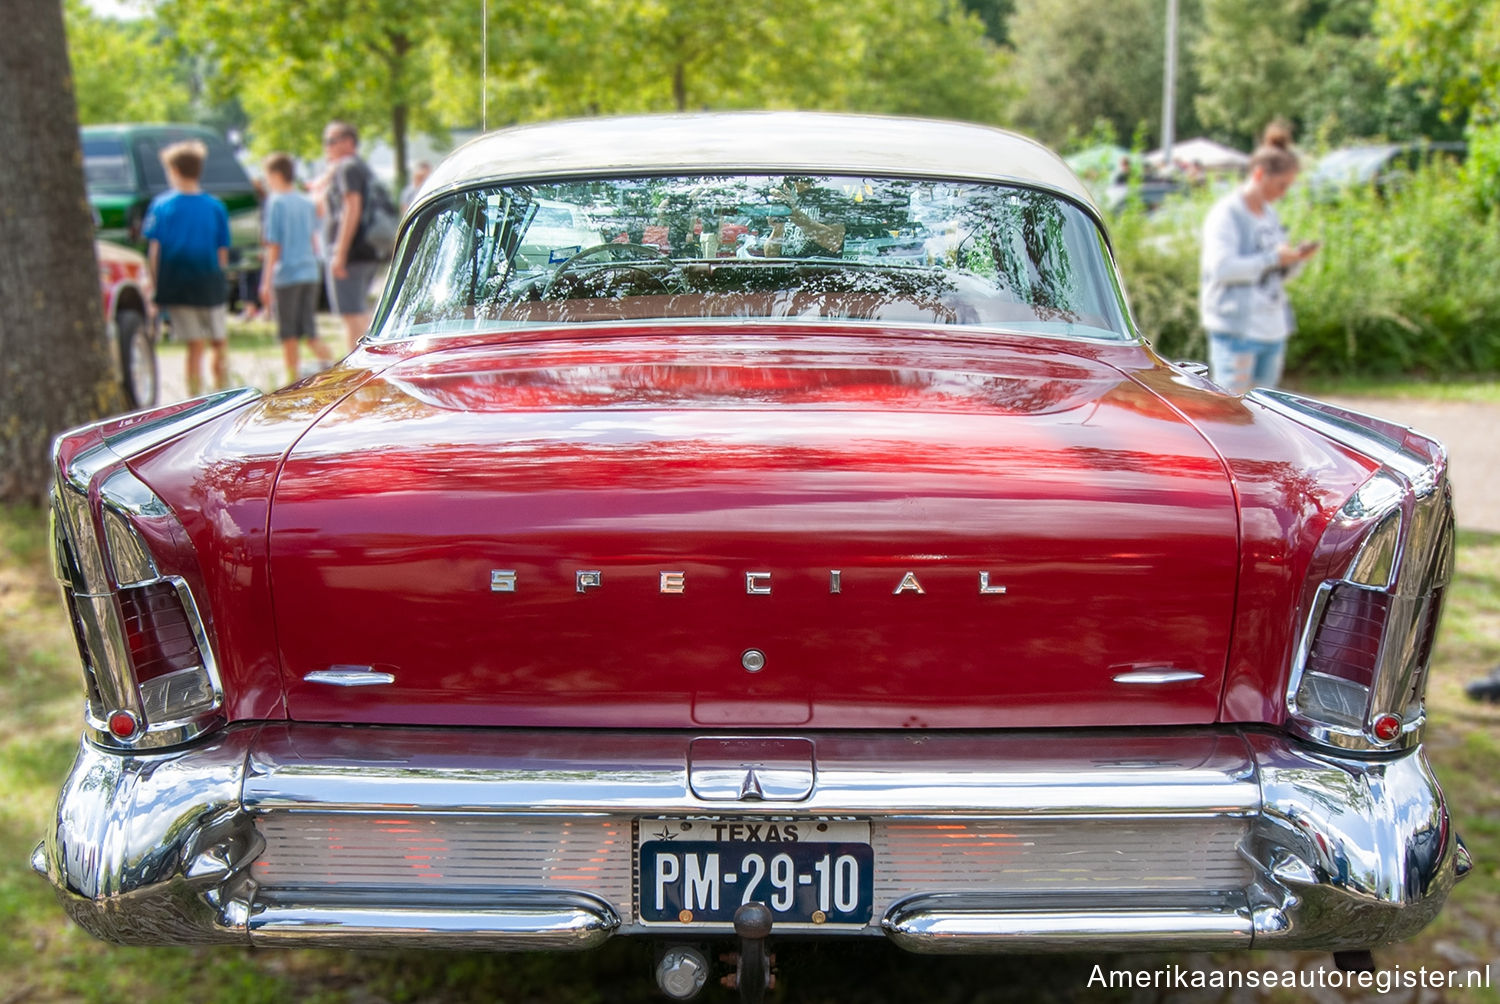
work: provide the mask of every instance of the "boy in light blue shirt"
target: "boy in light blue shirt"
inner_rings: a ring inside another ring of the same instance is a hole
[[[307,339],[322,369],[331,364],[331,352],[317,337],[316,310],[320,287],[320,263],[315,241],[318,227],[316,208],[313,201],[295,188],[295,165],[288,154],[276,153],[266,158],[263,165],[271,194],[266,205],[263,233],[264,253],[261,289],[262,304],[273,304],[289,382],[299,378],[299,342]]]

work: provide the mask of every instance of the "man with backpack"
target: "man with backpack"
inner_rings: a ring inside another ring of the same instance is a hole
[[[348,122],[334,120],[324,128],[323,144],[329,167],[321,182],[325,253],[327,260],[326,282],[331,308],[344,322],[350,351],[365,332],[371,319],[368,298],[370,286],[382,263],[389,258],[389,249],[378,245],[371,230],[386,230],[385,211],[390,198],[365,162],[358,155],[358,131]]]

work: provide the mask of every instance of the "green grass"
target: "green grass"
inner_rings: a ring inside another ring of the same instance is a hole
[[[99,943],[68,922],[48,886],[28,869],[29,854],[47,825],[54,796],[76,749],[81,691],[63,608],[47,570],[45,520],[36,509],[0,508],[0,737],[0,943],[0,1002],[98,1001],[317,1002],[328,1004],[499,1002],[643,1002],[660,1000],[649,978],[652,947],[624,938],[584,955],[252,950],[233,948],[127,948]],[[1458,828],[1478,863],[1435,922],[1420,937],[1377,954],[1379,966],[1456,968],[1465,957],[1488,962],[1500,948],[1500,859],[1500,706],[1474,704],[1463,697],[1462,684],[1500,662],[1500,535],[1462,533],[1457,578],[1452,590],[1430,688],[1429,754],[1445,789]],[[884,1001],[1009,1002],[1135,999],[1127,992],[1085,991],[1091,968],[1154,968],[1172,963],[1229,968],[1297,969],[1327,957],[1312,953],[1224,953],[1214,956],[921,957],[877,941],[784,948],[779,961],[782,980],[773,1000],[834,1004]],[[1480,1002],[1500,1000],[1495,990],[1454,993],[1443,999]],[[728,993],[713,987],[703,1001],[731,1001]]]

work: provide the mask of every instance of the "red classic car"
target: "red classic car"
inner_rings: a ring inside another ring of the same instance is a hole
[[[127,942],[582,949],[619,934],[659,940],[661,989],[682,999],[698,990],[728,943],[747,1000],[765,991],[767,940],[879,936],[918,952],[1308,947],[1362,954],[1422,928],[1470,866],[1421,747],[1428,662],[1453,561],[1453,521],[1443,448],[1408,429],[1285,393],[1230,394],[1155,355],[1134,327],[1097,210],[1085,188],[1052,153],[1016,135],[980,126],[854,116],[751,113],[557,123],[516,128],[465,145],[436,170],[409,215],[371,331],[342,365],[275,393],[227,392],[69,433],[56,444],[55,565],[77,627],[85,688],[83,743],[35,862],[76,920],[99,937]],[[606,242],[559,260],[519,254],[540,207],[561,205],[628,235],[662,227],[666,247]],[[730,257],[706,256],[691,223],[711,213],[766,220],[766,237]],[[880,230],[919,250],[884,254]]]

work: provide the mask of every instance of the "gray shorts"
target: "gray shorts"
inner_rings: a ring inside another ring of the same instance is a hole
[[[161,309],[165,311],[171,326],[173,338],[186,343],[209,341],[222,344],[227,338],[227,307],[223,304],[211,307],[182,305],[163,305]]]
[[[317,337],[316,310],[319,293],[319,285],[316,281],[274,287],[274,298],[279,340],[286,341],[302,338],[312,339]]]
[[[331,265],[325,268],[325,273],[329,300],[333,312],[340,315],[363,314],[369,311],[368,293],[374,277],[381,266],[380,262],[361,261],[348,263],[346,267],[346,278],[335,279]]]

